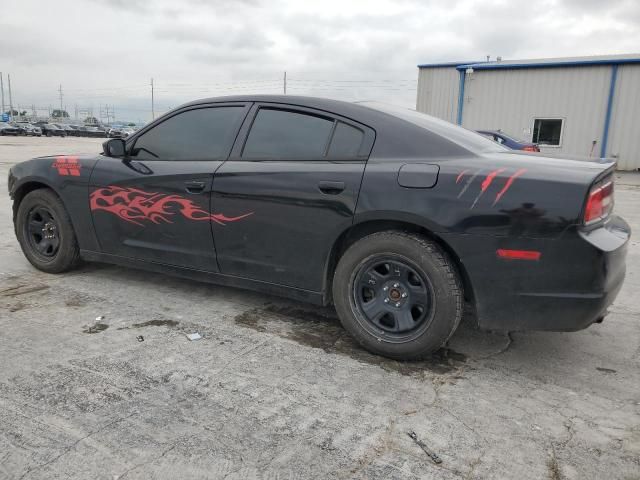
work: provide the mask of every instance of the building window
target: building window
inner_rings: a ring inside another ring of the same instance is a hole
[[[534,119],[533,136],[532,141],[537,144],[543,146],[561,146],[561,136],[563,125],[563,119]]]

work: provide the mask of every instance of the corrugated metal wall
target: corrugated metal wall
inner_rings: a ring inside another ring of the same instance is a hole
[[[612,115],[610,125],[608,146],[606,155],[617,157],[618,161],[618,169],[625,170],[634,170],[640,168],[640,65],[620,65],[618,70]]]
[[[590,155],[593,141],[597,142],[593,150],[593,156],[599,156],[611,74],[611,66],[595,66],[593,67],[507,70],[479,70],[466,76],[463,112],[463,126],[473,129],[501,129],[523,139],[531,140],[535,118],[560,118],[564,119],[560,147],[541,147],[542,152]]]
[[[420,68],[419,73],[417,99],[417,110],[454,123],[456,122],[459,81],[459,76],[458,72],[455,67],[425,68]]]
[[[534,118],[563,118],[561,147],[541,147],[542,152],[600,157],[611,74],[611,65],[594,66],[518,69],[477,70],[471,74],[466,74],[463,110],[463,126],[473,129],[499,129],[526,140],[532,140]],[[606,156],[617,156],[619,169],[631,170],[640,168],[640,71],[640,65],[619,65]],[[457,114],[459,75],[455,67],[445,68],[421,68],[419,72],[417,110],[455,123]],[[597,144],[592,148],[594,139]]]

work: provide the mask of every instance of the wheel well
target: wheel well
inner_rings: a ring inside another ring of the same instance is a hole
[[[465,300],[475,305],[475,299],[472,285],[468,274],[461,260],[454,250],[445,242],[439,237],[432,232],[425,228],[411,223],[399,221],[377,221],[370,221],[355,225],[343,232],[334,244],[331,250],[327,267],[326,286],[325,290],[328,304],[330,302],[333,277],[338,262],[343,254],[352,244],[368,235],[378,232],[394,230],[413,233],[427,238],[440,246],[454,263],[462,281]]]
[[[24,197],[29,193],[35,190],[40,189],[51,189],[48,185],[38,182],[27,182],[19,187],[15,192],[13,196],[13,219],[15,225],[15,222],[19,206]]]

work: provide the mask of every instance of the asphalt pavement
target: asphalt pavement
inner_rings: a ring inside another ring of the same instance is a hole
[[[225,478],[298,479],[432,479],[640,479],[640,242],[634,237],[629,244],[627,281],[604,322],[576,333],[513,333],[477,331],[468,315],[448,346],[427,362],[401,363],[368,354],[352,342],[336,320],[335,312],[275,297],[107,265],[89,264],[64,275],[49,275],[36,270],[24,259],[13,232],[10,201],[5,188],[10,165],[37,155],[99,151],[101,139],[0,137],[0,256],[0,478],[21,479]],[[621,174],[616,185],[616,212],[625,217],[635,231],[640,231],[640,174]],[[192,342],[186,335],[198,332],[203,338]],[[415,432],[425,451],[407,433]],[[435,464],[428,451],[442,460]]]

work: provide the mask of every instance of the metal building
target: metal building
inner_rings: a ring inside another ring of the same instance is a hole
[[[417,110],[475,130],[501,130],[516,137],[539,144],[541,150],[546,153],[616,158],[620,170],[640,170],[640,54],[485,62],[468,61],[419,65]]]

